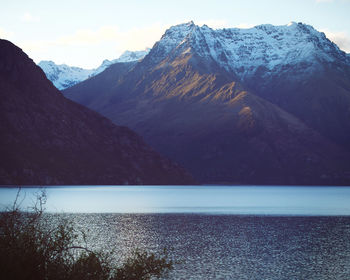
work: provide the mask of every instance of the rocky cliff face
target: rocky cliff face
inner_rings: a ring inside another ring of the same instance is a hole
[[[200,27],[191,22],[169,28],[145,58],[120,76],[116,70],[114,82],[102,83],[104,72],[98,79],[86,81],[63,92],[67,97],[77,101],[103,114],[115,122],[131,127],[139,133],[156,149],[182,164],[195,175],[198,180],[204,183],[288,184],[350,184],[349,154],[343,141],[350,133],[346,116],[350,103],[349,97],[346,55],[342,52],[321,33],[306,25],[293,23],[287,26],[276,27],[265,25],[246,30],[233,29],[213,30],[206,26]],[[317,83],[323,77],[320,73],[334,73],[321,83]],[[336,73],[333,65],[338,65]]]
[[[195,181],[181,168],[161,156],[144,143],[140,137],[127,128],[114,125],[111,121],[88,109],[65,98],[52,84],[46,77],[43,71],[17,47],[8,41],[0,40],[0,132],[1,136],[0,145],[0,185],[12,184],[40,185],[47,184],[89,184],[93,185],[112,184],[190,184]]]

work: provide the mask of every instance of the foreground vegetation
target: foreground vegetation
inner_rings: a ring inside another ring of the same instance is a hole
[[[34,206],[28,211],[20,211],[19,194],[12,207],[4,210],[0,215],[0,278],[11,280],[78,280],[82,279],[87,280],[147,279],[164,276],[173,266],[172,261],[168,260],[166,254],[158,255],[137,251],[119,267],[113,266],[115,256],[110,253],[98,252],[91,250],[86,246],[81,246],[79,240],[86,241],[86,235],[82,232],[77,232],[71,222],[62,218],[56,223],[50,222],[49,216],[45,215],[43,207],[46,201],[45,193],[41,193],[38,197]]]

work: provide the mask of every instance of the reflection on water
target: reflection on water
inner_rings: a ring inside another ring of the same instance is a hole
[[[108,250],[115,247],[115,253],[123,259],[136,247],[159,253],[164,247],[173,249],[169,251],[173,259],[178,261],[168,279],[287,279],[350,279],[350,217],[299,217],[216,215],[190,214],[69,214],[69,218],[85,230],[90,229],[89,235],[90,243],[95,248]]]
[[[350,215],[350,187],[290,187],[282,186],[278,187],[230,186],[111,186],[75,187],[51,187],[46,189],[48,196],[47,210],[52,212],[95,213],[200,213],[223,214],[260,214],[295,215]],[[0,205],[5,205],[14,200],[17,189],[0,188]],[[31,188],[23,188],[21,194],[27,193],[26,198],[23,204],[32,204],[33,194],[39,189]]]

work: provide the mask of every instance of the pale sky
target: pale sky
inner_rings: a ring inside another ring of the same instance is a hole
[[[0,0],[0,38],[10,40],[21,48],[37,63],[42,60],[51,60],[59,64],[65,64],[87,68],[94,68],[100,65],[104,59],[116,59],[124,50],[142,50],[153,45],[170,26],[192,20],[198,25],[207,24],[211,28],[248,27],[268,23],[276,25],[285,25],[292,21],[306,23],[323,32],[343,50],[350,53],[350,0],[200,0],[178,0],[174,1],[160,0],[113,0],[62,0],[58,1],[42,0]]]

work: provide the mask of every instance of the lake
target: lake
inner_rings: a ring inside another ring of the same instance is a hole
[[[90,187],[55,187],[46,189],[48,197],[47,208],[48,212],[57,213],[73,221],[77,227],[89,232],[88,241],[93,248],[106,250],[113,248],[121,260],[130,254],[135,247],[158,253],[164,248],[169,248],[170,257],[179,261],[166,279],[332,279],[350,279],[350,187],[271,187],[241,186],[237,187],[219,186],[141,186],[92,186]],[[0,202],[2,206],[11,204],[16,195],[17,189],[0,188]],[[24,188],[21,195],[24,207],[31,204],[38,189],[32,188]]]
[[[66,187],[50,187],[45,189],[48,197],[46,208],[50,212],[89,213],[195,213],[220,214],[280,215],[350,215],[350,187],[305,187],[275,186],[82,186]],[[0,188],[0,206],[8,205],[14,200],[17,192],[17,188]],[[34,194],[38,192],[39,188],[22,188],[21,195],[24,199],[23,206],[32,205]]]

